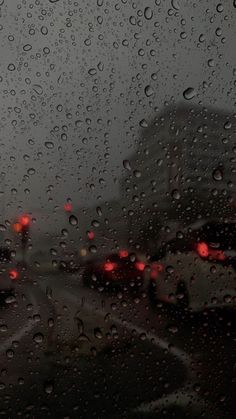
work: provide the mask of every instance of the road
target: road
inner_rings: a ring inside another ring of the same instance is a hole
[[[112,295],[85,288],[82,283],[82,272],[74,274],[48,273],[28,271],[26,275],[27,279],[17,290],[15,302],[1,301],[0,324],[1,354],[0,401],[0,416],[10,418],[19,416],[37,418],[53,417],[62,418],[112,418],[193,418],[233,418],[235,385],[235,321],[232,312],[199,313],[192,315],[179,313],[166,307],[157,307],[151,303],[146,292],[131,295],[119,293]]]

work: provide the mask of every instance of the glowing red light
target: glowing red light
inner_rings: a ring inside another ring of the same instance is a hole
[[[17,233],[21,232],[22,228],[22,226],[18,221],[16,224],[15,222],[12,226],[14,231]]]
[[[16,280],[18,278],[19,274],[17,271],[18,270],[12,269],[14,270],[9,271],[9,276],[12,280]]]
[[[67,212],[71,212],[72,210],[72,204],[68,202],[64,204],[64,210]]]
[[[108,272],[112,271],[116,268],[116,264],[109,262],[108,262],[104,264],[104,270]]]
[[[156,263],[154,262],[151,267],[151,270],[150,275],[151,279],[157,279],[157,278],[159,274],[159,272],[163,271],[164,268],[162,264],[158,263]]]
[[[88,231],[87,234],[89,240],[93,240],[95,236],[95,233],[92,231]]]
[[[142,271],[144,271],[145,267],[145,264],[142,262],[136,262],[135,266],[137,270]]]
[[[209,249],[207,244],[203,242],[201,242],[197,244],[197,251],[199,255],[199,256],[204,257],[208,257],[209,255]]]
[[[214,250],[210,252],[210,254],[213,258],[217,260],[222,261],[226,259],[226,257],[223,251],[219,250]]]
[[[25,215],[21,216],[19,220],[21,225],[22,226],[26,227],[27,226],[30,224],[30,217],[28,215]]]
[[[120,258],[124,258],[128,257],[128,251],[126,250],[120,250],[119,252],[119,256]]]

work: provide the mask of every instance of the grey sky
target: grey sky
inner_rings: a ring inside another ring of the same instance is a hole
[[[219,7],[219,1],[158,1],[98,1],[99,7],[94,0],[78,1],[59,0],[53,3],[48,0],[38,1],[26,1],[6,0],[1,7],[0,51],[1,55],[1,136],[1,171],[6,172],[5,189],[6,214],[15,214],[17,206],[22,205],[23,210],[42,206],[48,210],[61,205],[70,197],[75,205],[89,206],[97,202],[100,195],[101,200],[118,197],[119,187],[117,180],[122,174],[123,167],[122,162],[137,146],[137,141],[141,136],[139,121],[143,119],[150,121],[156,113],[169,105],[184,100],[183,91],[189,87],[194,87],[196,95],[190,102],[214,106],[230,112],[234,112],[236,63],[235,58],[235,27],[236,9],[231,1],[223,2]]]

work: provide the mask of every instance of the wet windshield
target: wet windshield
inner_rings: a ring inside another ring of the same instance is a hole
[[[236,1],[202,0],[0,0],[1,103],[0,124],[0,360],[0,416],[5,418],[154,419],[188,418],[231,419],[235,418],[235,314],[236,292],[236,135],[235,89],[236,81],[235,42]]]

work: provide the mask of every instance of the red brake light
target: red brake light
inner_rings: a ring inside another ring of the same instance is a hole
[[[17,270],[13,269],[14,270],[9,271],[9,276],[12,280],[16,280],[18,278],[19,274]]]
[[[104,264],[104,270],[108,272],[111,271],[112,271],[116,268],[116,264],[115,263],[107,262]]]
[[[119,252],[119,256],[120,258],[124,258],[128,257],[128,251],[126,250],[120,250]]]
[[[145,263],[141,262],[136,262],[135,265],[136,269],[140,271],[144,271],[145,267]]]
[[[68,202],[64,204],[64,210],[67,212],[71,212],[72,210],[72,204]]]
[[[197,253],[198,253],[200,257],[205,257],[205,258],[209,256],[209,250],[208,246],[205,242],[201,242],[199,243],[198,243],[196,247],[197,251]]]
[[[87,234],[89,240],[93,240],[95,236],[95,233],[92,231],[88,231]]]
[[[18,222],[17,222],[13,224],[13,230],[17,233],[21,232],[22,230],[22,225]]]
[[[30,224],[30,217],[28,215],[24,215],[20,217],[20,221],[19,219],[21,225],[26,227],[27,226]]]
[[[159,272],[163,271],[164,268],[162,264],[154,262],[151,267],[151,270],[150,275],[151,279],[157,279],[157,278],[159,274]]]

